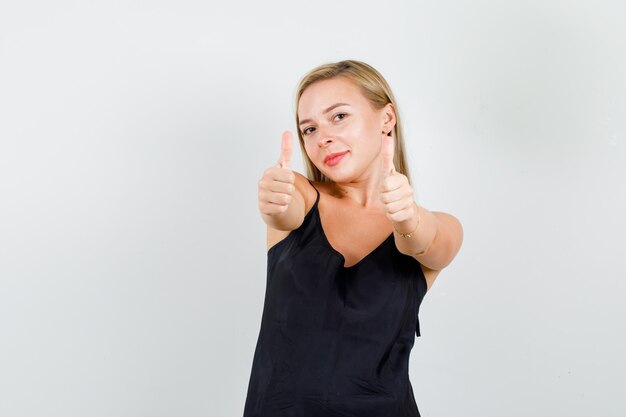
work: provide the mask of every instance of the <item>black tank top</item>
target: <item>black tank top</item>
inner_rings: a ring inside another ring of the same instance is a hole
[[[418,314],[427,286],[420,264],[415,258],[400,253],[395,246],[393,233],[376,248],[355,265],[344,267],[344,256],[332,248],[322,229],[318,208],[320,193],[316,188],[317,199],[300,226],[268,250],[266,290],[260,330],[255,351],[244,410],[244,417],[418,417],[419,413],[408,374],[409,357],[416,336],[420,336]]]

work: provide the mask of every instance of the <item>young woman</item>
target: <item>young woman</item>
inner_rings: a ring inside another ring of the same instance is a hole
[[[267,227],[268,264],[266,289],[261,327],[254,356],[243,417],[321,417],[326,416],[381,417],[420,416],[408,374],[409,357],[416,335],[420,336],[418,314],[421,301],[437,276],[455,257],[462,243],[463,234],[460,222],[452,215],[428,210],[415,202],[404,151],[404,143],[397,105],[387,82],[372,66],[359,61],[348,60],[319,66],[305,76],[298,87],[296,101],[296,121],[300,146],[306,158],[307,177],[291,170],[292,137],[289,131],[283,133],[279,163],[265,171],[259,183],[259,209]]]

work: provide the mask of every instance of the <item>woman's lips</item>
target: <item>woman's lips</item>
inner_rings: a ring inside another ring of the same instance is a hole
[[[338,164],[347,153],[347,151],[327,159],[325,162],[326,164],[330,166],[334,166]]]

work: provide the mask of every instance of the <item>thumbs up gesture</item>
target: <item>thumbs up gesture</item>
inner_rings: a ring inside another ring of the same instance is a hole
[[[384,204],[387,217],[392,221],[398,223],[406,222],[406,225],[398,225],[398,230],[409,232],[417,220],[417,209],[413,197],[413,189],[406,176],[400,173],[396,172],[393,161],[395,150],[395,138],[391,136],[384,136],[381,150],[382,156],[382,167],[380,197]]]
[[[295,175],[291,168],[291,159],[293,148],[293,141],[291,132],[285,130],[282,135],[281,152],[277,164],[265,170],[261,179],[258,184],[258,188],[259,208],[261,213],[272,216],[285,212],[290,204],[295,187]]]

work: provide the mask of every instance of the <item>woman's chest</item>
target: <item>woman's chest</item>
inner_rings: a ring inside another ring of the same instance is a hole
[[[323,233],[330,246],[345,258],[345,267],[354,266],[390,239],[393,229],[390,221],[383,213],[364,210],[357,210],[335,204],[320,206],[319,211],[319,217]]]

